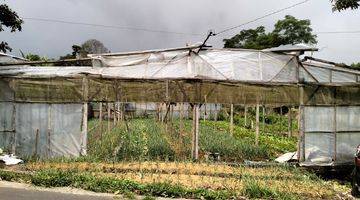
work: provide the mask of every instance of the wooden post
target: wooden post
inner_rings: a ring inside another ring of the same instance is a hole
[[[118,114],[117,119],[118,122],[122,120],[121,111],[121,103],[119,102],[117,102],[117,116]]]
[[[12,120],[12,129],[14,130],[12,136],[12,143],[11,150],[12,154],[14,154],[15,156],[16,152],[16,142],[17,144],[16,137],[16,105],[17,104],[13,103],[13,107]]]
[[[80,154],[83,155],[87,155],[87,146],[88,122],[88,80],[85,76],[83,79],[83,107],[82,132],[81,146],[81,150]]]
[[[111,104],[109,103],[107,103],[107,116],[108,114],[107,119],[108,117],[107,124],[107,132],[110,133],[111,129]]]
[[[35,135],[35,139],[34,150],[33,157],[37,157],[38,155],[38,150],[39,136],[39,129],[36,129]]]
[[[259,127],[259,116],[260,110],[259,112],[260,108],[259,103],[257,103],[256,108],[256,134],[255,143],[257,147],[259,144],[259,134],[260,136]]]
[[[248,108],[245,104],[244,108],[245,106],[244,117],[244,126],[247,127],[247,114]]]
[[[100,140],[102,140],[103,130],[103,104],[101,101],[99,104],[99,123],[100,129],[99,127],[100,133]]]
[[[305,161],[305,117],[304,94],[304,86],[300,86],[300,90],[299,101],[300,104],[299,109],[299,144],[298,153],[299,161],[301,162]]]
[[[215,107],[214,118],[215,122],[217,122],[218,116],[218,105],[216,102]]]
[[[234,128],[234,118],[233,120],[234,115],[233,117],[234,113],[233,115],[234,109],[234,104],[231,104],[230,107],[230,135],[233,136]]]
[[[117,122],[117,118],[116,109],[117,107],[115,101],[113,104],[113,127],[115,127]]]
[[[47,135],[47,155],[49,159],[51,156],[51,126],[52,128],[51,122],[52,118],[51,113],[52,115],[52,104],[49,104],[48,107],[48,120]]]
[[[288,136],[289,138],[292,137],[292,107],[289,107],[288,118]]]
[[[282,118],[283,114],[282,105],[280,108],[280,114],[279,119],[280,125],[279,123],[280,130],[279,131],[279,135],[283,135],[282,130],[283,126],[282,125]]]
[[[180,106],[179,110],[180,108],[179,117],[179,127],[180,135],[182,135],[184,127],[183,118],[184,112],[183,114],[184,108],[183,103],[180,103],[179,107]]]
[[[198,145],[199,139],[199,116],[200,118],[199,111],[199,104],[194,104],[193,113],[193,130],[192,147],[192,159],[194,160],[198,160],[199,158],[199,143]]]
[[[266,113],[265,106],[264,104],[262,107],[262,114],[263,112],[262,120],[263,130],[262,128],[264,134],[265,132],[265,117]]]

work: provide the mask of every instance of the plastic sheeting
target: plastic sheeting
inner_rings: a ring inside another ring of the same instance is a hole
[[[16,155],[24,157],[34,156],[45,157],[72,156],[78,156],[80,151],[81,136],[82,108],[82,104],[33,104],[15,103],[15,111],[13,108],[13,103],[0,103],[0,111],[5,110],[8,112],[1,112],[0,120],[3,124],[2,129],[0,132],[2,139],[0,143],[0,148],[3,148],[9,151],[12,149],[15,141],[15,151]],[[14,110],[15,112],[15,123],[13,123],[12,118]],[[10,129],[10,132],[4,129]],[[15,132],[15,139],[14,136],[14,130]]]
[[[356,148],[360,143],[360,122],[359,118],[360,114],[360,106],[322,106],[314,107],[306,106],[304,111],[305,121],[305,162],[312,163],[332,163],[337,164],[352,163]]]

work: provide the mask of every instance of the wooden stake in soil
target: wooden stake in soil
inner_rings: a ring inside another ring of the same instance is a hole
[[[293,108],[289,107],[288,118],[288,137],[292,137],[292,109]]]
[[[117,122],[116,107],[117,107],[115,101],[113,104],[113,127],[115,127]]]
[[[35,140],[34,151],[33,156],[35,159],[38,155],[38,150],[39,136],[39,129],[37,129],[35,135]]]
[[[244,108],[245,106],[244,117],[244,126],[247,127],[247,114],[248,108],[245,104]]]
[[[87,153],[87,144],[88,126],[88,102],[88,80],[85,76],[83,79],[83,101],[84,101],[83,105],[83,109],[82,126],[82,130],[81,147],[81,155],[86,155]]]
[[[108,117],[107,122],[108,127],[107,128],[107,132],[110,133],[111,129],[111,104],[109,103],[107,103],[107,116],[108,114],[107,119]]]
[[[256,106],[256,134],[255,143],[257,147],[259,144],[259,136],[260,134],[259,129],[260,131],[259,126],[260,123],[258,122],[260,121],[259,119],[260,107],[258,103]]]
[[[184,105],[185,104],[181,103],[179,105],[180,109],[179,107],[180,110],[179,115],[179,128],[180,134],[178,135],[182,135],[184,127],[183,119],[184,115]]]
[[[100,129],[99,127],[100,133],[99,132],[100,136],[100,140],[102,140],[103,130],[103,122],[102,124],[103,120],[103,104],[101,101],[99,104],[99,123]]]
[[[198,145],[199,139],[199,120],[200,116],[199,109],[199,104],[194,104],[193,111],[193,130],[192,147],[192,159],[194,160],[198,160],[199,158],[199,143]]]
[[[233,115],[234,109],[234,104],[231,104],[230,107],[230,132],[231,136],[233,136],[234,128],[234,118],[233,120],[234,114]]]

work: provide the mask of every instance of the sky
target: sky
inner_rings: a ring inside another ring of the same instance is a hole
[[[15,33],[8,31],[0,32],[0,40],[7,41],[14,50],[10,53],[18,56],[21,49],[25,54],[31,53],[52,58],[56,58],[71,52],[71,45],[80,44],[89,39],[99,39],[112,52],[120,52],[178,47],[201,42],[205,39],[206,34],[210,30],[220,31],[229,27],[235,26],[299,2],[303,0],[156,0],[47,0],[0,0],[0,3],[6,3],[24,19],[23,30]],[[310,19],[314,32],[345,31],[360,31],[360,9],[354,11],[332,12],[330,0],[311,0],[306,3],[218,36],[210,38],[208,44],[218,48],[223,47],[223,38],[229,38],[244,29],[255,28],[259,26],[265,26],[268,31],[272,31],[273,25],[286,15],[292,15],[299,19]],[[321,50],[313,54],[314,57],[350,64],[354,62],[360,62],[360,33],[346,34],[319,34],[317,47]],[[185,33],[192,34],[174,34],[89,26],[38,21],[34,21],[26,18],[39,18],[117,26]]]

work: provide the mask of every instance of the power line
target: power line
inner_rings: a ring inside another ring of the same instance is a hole
[[[27,17],[23,17],[23,19],[32,20],[34,21],[49,22],[59,23],[66,24],[80,25],[96,27],[111,28],[115,29],[128,30],[140,31],[158,33],[170,34],[183,35],[202,36],[204,36],[204,34],[192,33],[179,32],[169,31],[159,30],[143,28],[131,27],[122,26],[108,25],[98,24],[81,22],[67,21],[63,20],[51,19],[39,18]]]
[[[236,26],[225,29],[217,33],[216,35],[219,35],[234,29],[236,29],[240,27],[257,21],[265,18],[270,16],[281,12],[295,7],[306,3],[311,0],[307,0],[300,2],[279,10],[277,10],[268,14],[257,18],[252,20]]]
[[[356,30],[352,31],[333,31],[319,32],[315,32],[315,34],[347,34],[360,33],[360,30]]]

